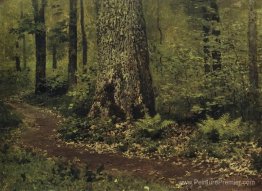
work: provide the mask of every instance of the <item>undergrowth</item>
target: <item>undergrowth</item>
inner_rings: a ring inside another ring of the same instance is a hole
[[[91,191],[111,191],[124,190],[128,191],[139,190],[143,191],[148,188],[153,191],[168,191],[175,190],[158,184],[137,179],[132,177],[112,176],[104,172],[102,168],[98,167],[96,171],[89,170],[88,166],[80,163],[76,160],[72,162],[62,158],[50,158],[45,155],[41,155],[33,151],[26,151],[14,145],[4,145],[0,151],[0,190],[34,190],[38,191],[43,190],[51,190],[62,191],[66,190]]]

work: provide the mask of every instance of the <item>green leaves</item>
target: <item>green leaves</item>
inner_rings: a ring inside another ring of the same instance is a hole
[[[0,100],[0,131],[4,131],[3,130],[8,128],[17,126],[20,122],[21,124],[21,120],[18,116],[8,109],[6,105]]]
[[[205,136],[203,137],[207,137],[209,140],[214,141],[212,138],[213,136],[217,136],[218,138],[217,142],[218,141],[225,140],[232,140],[232,139],[240,137],[243,132],[242,131],[240,127],[241,123],[241,118],[240,118],[233,120],[230,119],[230,115],[228,114],[224,114],[221,118],[217,119],[216,119],[209,117],[205,120],[200,123],[198,123],[198,127],[200,128],[200,132]],[[213,135],[216,134],[218,135]]]
[[[138,129],[137,135],[139,136],[155,139],[161,138],[163,132],[166,127],[167,129],[170,125],[174,124],[174,122],[170,120],[162,120],[160,115],[158,113],[157,115],[153,117],[147,116],[143,119],[138,120],[135,124]]]

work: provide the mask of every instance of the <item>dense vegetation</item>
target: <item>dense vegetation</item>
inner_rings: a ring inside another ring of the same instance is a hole
[[[212,169],[214,173],[223,173],[229,176],[261,177],[262,165],[262,138],[261,119],[262,114],[261,91],[262,31],[261,19],[262,15],[262,3],[254,0],[164,0],[67,0],[6,0],[0,2],[0,95],[0,132],[1,140],[0,163],[0,188],[4,190],[83,190],[92,185],[94,190],[150,190],[169,190],[162,186],[126,177],[114,177],[100,172],[95,173],[82,164],[64,159],[50,157],[40,152],[23,148],[19,143],[21,129],[27,129],[28,124],[23,121],[24,116],[15,113],[14,103],[25,103],[49,109],[60,114],[65,118],[55,133],[60,141],[69,144],[84,146],[89,152],[117,153],[131,158],[135,157],[165,160],[175,157],[190,160],[200,164],[204,161],[213,165]]]

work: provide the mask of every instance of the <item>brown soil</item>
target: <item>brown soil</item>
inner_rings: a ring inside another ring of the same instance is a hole
[[[167,161],[152,159],[127,158],[119,154],[112,154],[108,153],[100,154],[87,151],[80,147],[79,148],[64,144],[56,138],[56,130],[62,118],[54,113],[42,108],[23,103],[13,102],[8,104],[18,113],[22,115],[24,119],[30,126],[22,132],[21,141],[22,146],[28,148],[34,148],[46,151],[49,156],[59,157],[63,157],[68,160],[79,159],[81,163],[87,164],[92,169],[96,169],[99,165],[104,165],[106,171],[114,175],[118,174],[138,177],[146,180],[159,182],[165,184],[174,184],[174,182],[189,180],[209,180],[213,178],[216,179],[223,176],[222,174],[218,174],[210,176],[204,175],[203,172],[207,167],[203,166],[199,168],[193,166],[190,159],[186,159],[174,158]],[[190,186],[181,190],[200,190],[229,191],[235,190],[240,191],[244,190],[261,191],[262,189],[261,181],[253,177],[249,177],[249,180],[256,180],[256,185],[252,187],[248,187],[226,186],[224,185],[200,187],[197,183],[190,188]],[[241,180],[241,177],[231,177],[230,180]],[[177,164],[179,160],[184,165]]]

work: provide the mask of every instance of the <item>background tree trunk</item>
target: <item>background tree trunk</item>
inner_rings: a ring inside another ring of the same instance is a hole
[[[255,92],[259,85],[258,82],[258,75],[257,56],[257,30],[256,17],[255,4],[255,0],[249,0],[249,20],[248,33],[249,51],[249,76],[252,90]]]
[[[211,71],[215,71],[221,69],[221,53],[219,49],[221,43],[220,40],[220,31],[217,26],[220,21],[218,6],[216,0],[210,0],[212,1],[207,3],[209,4],[203,7],[203,19],[205,20],[205,24],[203,26],[203,36],[204,34],[203,40],[205,44],[204,45],[203,49],[204,53],[205,67],[205,72],[207,73]],[[210,40],[211,35],[215,40],[215,45],[211,46],[210,45],[212,42]]]
[[[35,33],[35,37],[36,55],[36,75],[35,92],[36,94],[40,94],[46,92],[46,36],[45,15],[45,9],[47,1],[48,0],[41,0],[41,4],[39,9],[39,4],[38,0],[32,0],[32,2],[34,10],[34,16],[35,24],[37,27],[37,29]]]
[[[19,47],[20,49],[19,45],[19,41],[17,39],[15,47],[16,51],[15,57],[16,71],[19,71],[20,73],[21,69],[20,54],[19,51],[20,53]]]
[[[27,65],[27,60],[26,45],[26,37],[24,33],[22,36],[22,48],[23,62],[23,68],[26,69]],[[21,19],[25,18],[24,17],[24,6],[22,0],[21,2]]]
[[[248,36],[249,56],[249,69],[250,89],[250,97],[249,95],[251,106],[250,117],[260,123],[261,118],[259,109],[260,105],[259,100],[259,91],[258,93],[259,83],[258,69],[257,60],[257,22],[255,6],[255,0],[249,0],[249,13],[248,32]]]
[[[82,56],[83,62],[84,72],[86,72],[87,58],[87,48],[88,50],[87,42],[87,38],[85,30],[85,22],[84,5],[83,0],[80,0],[80,10],[81,8],[80,13],[81,11],[80,16],[81,14],[80,18],[81,22],[80,21],[81,25],[82,41]]]
[[[69,0],[70,5],[70,9],[69,28],[69,55],[68,74],[68,79],[69,87],[71,87],[77,83],[76,70],[77,72],[77,0]]]
[[[157,29],[159,33],[159,45],[162,46],[163,42],[163,33],[161,28],[160,19],[160,4],[161,0],[157,0]],[[163,57],[161,51],[159,51],[159,66],[161,74],[162,74],[163,63],[162,60]]]
[[[103,69],[98,78],[97,83],[97,87],[95,100],[90,112],[89,115],[93,117],[115,117],[122,120],[142,118],[147,112],[151,115],[155,115],[155,102],[151,76],[149,68],[149,58],[145,20],[144,19],[141,0],[105,0],[101,2],[99,10],[98,31],[98,37],[99,43],[98,47],[99,55],[99,62]]]

